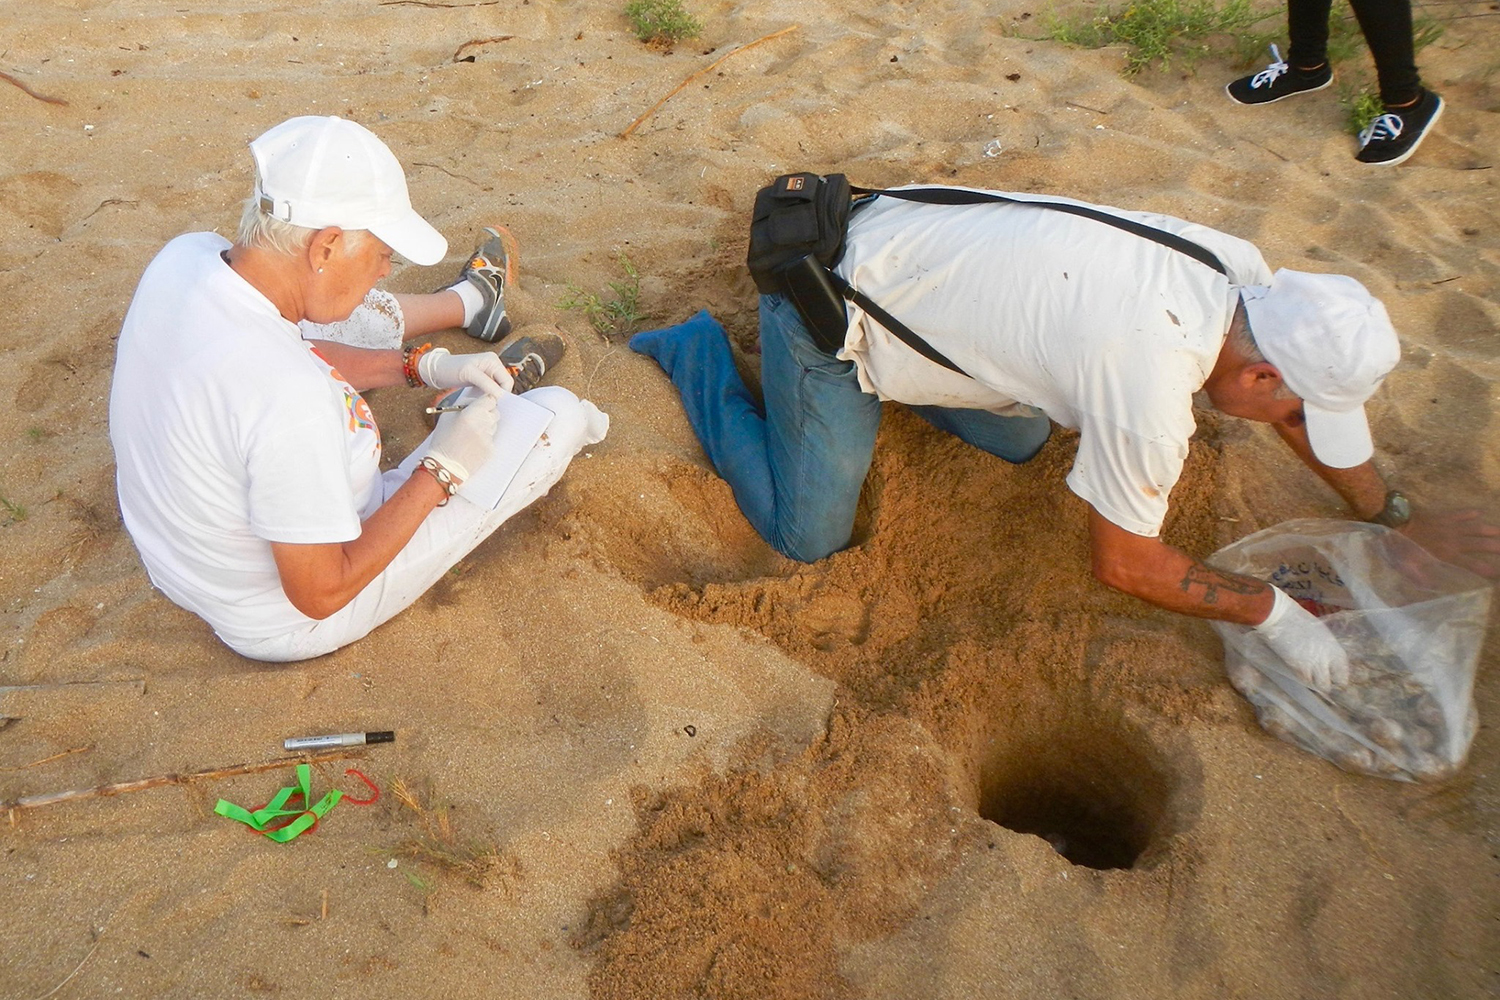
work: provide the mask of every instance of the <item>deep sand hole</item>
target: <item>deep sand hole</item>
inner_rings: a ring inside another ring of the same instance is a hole
[[[1097,869],[1129,869],[1149,858],[1150,849],[1164,841],[1174,781],[1163,759],[1144,733],[1120,719],[1080,718],[1081,712],[1030,711],[1012,702],[1006,718],[982,751],[979,769],[979,810],[982,817],[1016,832],[1040,836],[1071,863]]]

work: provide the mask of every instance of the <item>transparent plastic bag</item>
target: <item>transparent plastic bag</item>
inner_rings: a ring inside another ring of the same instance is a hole
[[[1253,704],[1263,729],[1353,772],[1404,780],[1439,781],[1461,768],[1478,724],[1471,693],[1489,610],[1490,590],[1484,579],[1437,559],[1400,533],[1375,524],[1308,519],[1286,522],[1230,544],[1207,561],[1215,567],[1264,580],[1279,587],[1320,618],[1346,650],[1350,661],[1350,682],[1325,695],[1307,688],[1250,627],[1213,621],[1225,645],[1227,672],[1233,686]]]

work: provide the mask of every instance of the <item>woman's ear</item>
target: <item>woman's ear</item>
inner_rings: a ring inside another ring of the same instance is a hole
[[[343,231],[340,227],[332,226],[316,231],[309,242],[307,253],[308,262],[314,271],[320,271],[328,263],[342,252]]]

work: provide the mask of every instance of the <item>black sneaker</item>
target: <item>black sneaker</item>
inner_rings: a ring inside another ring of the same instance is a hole
[[[1419,99],[1415,105],[1382,114],[1367,128],[1359,134],[1360,149],[1355,158],[1360,162],[1373,165],[1395,165],[1403,162],[1413,154],[1441,115],[1445,103],[1440,96],[1424,88]]]
[[[501,340],[511,332],[512,324],[506,313],[504,298],[506,287],[516,281],[517,242],[510,232],[501,226],[484,228],[485,239],[473,253],[460,274],[459,281],[468,281],[480,290],[485,303],[465,329],[468,334],[489,344]]]
[[[550,334],[519,337],[500,352],[500,358],[510,371],[514,379],[513,393],[520,394],[536,387],[544,377],[561,359],[565,351],[565,343],[561,337]]]
[[[1226,92],[1231,99],[1242,105],[1256,105],[1272,103],[1295,95],[1324,89],[1332,83],[1333,75],[1331,65],[1327,63],[1317,70],[1307,71],[1293,68],[1281,58],[1278,47],[1273,44],[1270,49],[1274,60],[1259,73],[1236,80],[1226,86]]]

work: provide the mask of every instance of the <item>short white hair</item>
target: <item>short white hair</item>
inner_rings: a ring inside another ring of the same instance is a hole
[[[1231,349],[1242,358],[1244,364],[1269,363],[1256,341],[1249,322],[1247,311],[1242,301],[1237,306],[1226,338]],[[1287,386],[1284,377],[1273,396],[1278,399],[1294,398],[1297,394]]]
[[[259,197],[253,194],[244,202],[237,232],[237,243],[241,246],[260,249],[284,256],[295,257],[304,252],[316,230],[282,221],[262,210]],[[367,230],[344,230],[345,252],[351,252],[361,245],[368,234]]]

